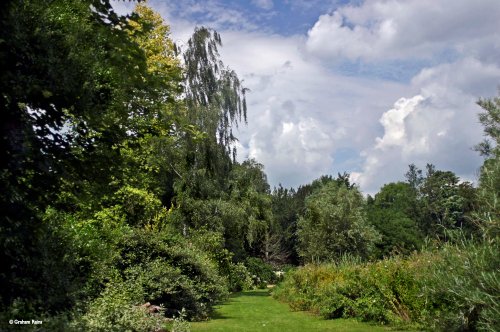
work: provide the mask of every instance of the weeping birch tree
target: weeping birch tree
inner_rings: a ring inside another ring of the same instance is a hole
[[[184,53],[185,85],[185,97],[190,123],[195,125],[205,133],[205,139],[197,141],[188,136],[188,152],[187,157],[188,165],[196,169],[204,168],[213,175],[227,174],[232,161],[234,162],[236,156],[234,128],[237,128],[240,122],[247,122],[247,110],[245,96],[246,90],[234,71],[224,65],[220,58],[218,47],[222,46],[221,37],[216,31],[202,27],[197,28],[187,44],[187,48]]]

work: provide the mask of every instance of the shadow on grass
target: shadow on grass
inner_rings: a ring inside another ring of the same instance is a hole
[[[219,311],[214,311],[216,312],[212,312],[210,316],[210,320],[221,320],[233,318],[233,317],[221,314]]]

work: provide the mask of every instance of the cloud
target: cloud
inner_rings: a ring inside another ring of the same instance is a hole
[[[374,193],[385,183],[401,179],[409,164],[414,163],[422,167],[427,163],[434,163],[439,169],[452,170],[465,180],[476,181],[475,174],[482,160],[472,148],[481,139],[482,129],[478,123],[477,114],[481,109],[475,104],[480,95],[487,97],[495,95],[496,84],[500,81],[500,67],[488,64],[483,64],[474,58],[465,58],[450,64],[446,64],[424,69],[412,80],[412,85],[419,90],[419,94],[409,98],[401,98],[395,103],[393,108],[384,112],[379,121],[384,129],[384,135],[376,138],[371,148],[364,150],[362,154],[365,160],[362,171],[355,174],[356,179],[366,193]]]
[[[482,159],[470,148],[481,140],[482,132],[477,120],[478,107],[475,103],[478,98],[494,96],[500,80],[500,38],[497,34],[500,7],[496,0],[471,1],[391,0],[367,0],[358,5],[343,5],[320,17],[307,33],[286,36],[274,33],[260,26],[257,17],[227,8],[227,3],[212,0],[205,2],[190,0],[179,2],[150,1],[151,5],[172,25],[172,37],[178,43],[186,42],[198,23],[213,27],[221,34],[224,46],[220,50],[224,63],[234,69],[250,91],[247,95],[249,124],[239,128],[237,148],[239,161],[251,156],[264,165],[271,185],[297,186],[311,181],[321,175],[347,171],[366,193],[375,193],[386,182],[402,180],[408,164],[415,163],[422,168],[429,161],[439,168],[453,171],[463,178],[473,180]],[[347,70],[330,60],[337,59],[347,62]],[[311,2],[301,1],[288,2],[294,8]]]
[[[404,144],[406,139],[405,120],[408,115],[415,111],[416,107],[424,98],[420,95],[417,95],[409,99],[403,98],[399,99],[394,105],[394,108],[384,113],[380,119],[380,122],[383,126],[385,131],[383,137],[376,140],[376,149],[384,150],[393,146],[399,146]]]
[[[328,154],[332,149],[333,139],[326,128],[313,118],[309,117],[296,120],[296,122],[282,122],[281,126],[270,132],[253,134],[249,142],[249,157],[254,158],[260,161],[264,161],[265,166],[272,178],[272,182],[276,184],[280,182],[287,185],[292,185],[296,186],[304,183],[305,179],[315,178],[316,174],[322,173],[331,168],[333,160]],[[270,136],[263,141],[263,136]]]
[[[403,84],[378,80],[343,76],[326,69],[321,63],[313,61],[302,51],[304,40],[301,36],[287,37],[240,31],[233,31],[222,34],[225,46],[221,51],[225,63],[235,70],[244,81],[244,85],[250,89],[247,99],[249,107],[249,127],[241,127],[238,136],[240,140],[239,156],[240,160],[251,157],[264,164],[271,185],[297,186],[309,182],[323,174],[334,174],[345,171],[351,171],[350,167],[360,161],[357,153],[351,153],[354,160],[346,160],[344,156],[336,157],[339,151],[350,150],[355,151],[369,147],[373,138],[379,131],[377,120],[397,94],[411,93]]]
[[[347,5],[339,7],[330,14],[321,15],[315,24],[308,32],[307,49],[313,54],[326,58],[345,57],[350,59],[381,60],[432,57],[450,50],[463,54],[481,51],[475,56],[491,54],[492,49],[498,50],[500,46],[498,35],[500,11],[500,7],[497,0],[485,0],[478,2],[463,0],[409,0],[405,1],[393,0],[368,0],[357,6]]]

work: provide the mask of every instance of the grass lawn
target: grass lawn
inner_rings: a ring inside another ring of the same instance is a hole
[[[311,331],[338,331],[351,332],[372,331],[376,332],[381,331],[391,331],[390,328],[358,322],[354,320],[346,319],[325,320],[321,318],[305,312],[291,312],[288,305],[277,301],[270,296],[268,290],[257,290],[244,292],[233,295],[225,304],[218,306],[211,320],[206,322],[201,322],[191,323],[191,331],[272,331],[289,332],[298,331],[302,332]]]

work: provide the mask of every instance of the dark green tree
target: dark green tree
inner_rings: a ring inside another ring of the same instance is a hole
[[[419,220],[414,218],[415,205],[418,205],[416,194],[414,189],[410,184],[402,182],[385,184],[375,196],[373,203],[367,205],[367,211],[368,219],[381,235],[381,241],[377,243],[378,255],[383,256],[389,256],[392,254],[407,254],[414,250],[419,250],[423,242],[423,233],[419,230],[417,222]]]
[[[296,235],[298,216],[299,211],[297,201],[296,192],[294,188],[286,189],[281,184],[273,190],[271,197],[273,215],[278,226],[279,236],[282,247],[283,261],[298,265],[299,261],[299,257],[297,251],[297,237]]]
[[[422,170],[421,170],[414,164],[409,164],[409,169],[405,175],[405,177],[410,186],[416,191],[417,191],[423,181]]]
[[[421,218],[421,228],[427,232],[427,235],[436,236],[443,239],[446,234],[446,230],[456,229],[465,227],[468,228],[470,222],[467,216],[471,211],[473,204],[470,200],[472,195],[470,193],[474,191],[472,184],[465,182],[460,184],[459,179],[453,172],[436,170],[433,166],[428,166],[428,170],[427,175],[420,189],[422,213]]]
[[[356,187],[349,188],[343,183],[338,183],[333,181],[325,184],[307,198],[305,215],[299,218],[297,234],[299,242],[299,254],[305,262],[322,262],[339,260],[344,254],[350,254],[364,258],[370,257],[374,248],[374,244],[379,240],[380,236],[376,230],[367,222],[363,206],[363,197]]]
[[[129,120],[137,109],[127,107],[133,91],[144,86],[144,77],[147,77],[144,53],[128,36],[129,27],[126,17],[119,17],[113,12],[109,1],[90,0],[77,2],[28,0],[2,3],[0,26],[0,79],[2,116],[0,141],[1,225],[0,233],[2,269],[0,275],[2,286],[1,301],[6,305],[16,297],[31,299],[33,304],[57,311],[67,304],[78,285],[78,271],[71,268],[72,252],[67,240],[62,239],[57,226],[42,221],[42,215],[49,204],[57,204],[61,199],[61,189],[66,183],[72,193],[83,199],[98,195],[104,195],[110,191],[108,184],[115,171],[114,165],[122,158],[113,147],[115,143],[128,138],[135,129]],[[76,201],[69,199],[61,208],[72,210]],[[67,266],[65,278],[55,275],[64,270],[63,266]],[[90,193],[87,182],[95,183]]]

